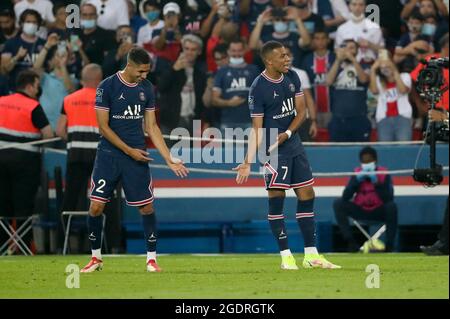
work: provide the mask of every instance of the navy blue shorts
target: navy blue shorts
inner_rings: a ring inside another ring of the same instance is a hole
[[[314,182],[310,165],[303,151],[302,153],[294,157],[279,157],[278,160],[277,167],[273,167],[270,162],[265,163],[264,168],[264,172],[266,189],[292,189],[304,187],[312,185]]]
[[[147,163],[134,161],[130,156],[114,156],[107,152],[99,150],[97,152],[91,180],[90,200],[105,203],[109,201],[114,191],[119,180],[121,180],[125,195],[127,205],[132,206],[141,206],[154,202],[152,181],[150,169]]]

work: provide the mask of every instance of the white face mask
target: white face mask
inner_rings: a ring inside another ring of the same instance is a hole
[[[284,33],[288,31],[288,27],[289,27],[287,23],[286,22],[278,21],[276,22],[275,22],[273,26],[274,26],[274,31],[277,33]]]
[[[230,57],[229,60],[230,65],[239,65],[244,63],[244,58],[242,57],[236,58],[234,57]]]
[[[361,164],[361,166],[362,170],[367,172],[374,171],[375,171],[376,167],[376,162],[370,162],[372,163]]]
[[[351,13],[350,16],[351,16],[351,20],[355,22],[359,22],[363,20],[364,20],[365,16],[366,15],[362,14],[359,16],[357,16],[353,13]]]
[[[33,36],[37,33],[38,29],[38,25],[34,23],[24,23],[23,27],[23,31],[26,35]]]

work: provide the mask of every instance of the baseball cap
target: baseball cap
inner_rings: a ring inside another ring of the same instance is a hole
[[[181,11],[179,5],[177,3],[173,2],[170,2],[166,4],[163,9],[163,15],[166,15],[171,12],[176,14],[180,14]]]

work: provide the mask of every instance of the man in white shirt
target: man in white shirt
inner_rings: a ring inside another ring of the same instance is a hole
[[[14,10],[17,18],[19,18],[22,13],[27,9],[31,9],[36,10],[47,23],[51,23],[55,22],[55,18],[52,11],[53,7],[53,3],[48,0],[23,0],[16,3],[14,7]]]
[[[107,30],[111,30],[115,31],[119,26],[126,25],[130,24],[128,12],[128,6],[125,0],[87,0],[86,2],[94,5],[97,9],[98,17],[97,21],[97,25],[102,28]]]
[[[369,19],[365,18],[366,0],[351,0],[350,5],[350,20],[340,26],[337,31],[335,45],[335,49],[339,48],[344,41],[351,38],[357,42],[359,46],[359,50],[357,58],[358,61],[364,63],[372,63],[377,57],[377,53],[379,49],[384,48],[384,40],[380,26]]]

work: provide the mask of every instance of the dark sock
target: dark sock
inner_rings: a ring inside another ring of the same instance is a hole
[[[90,215],[89,214],[88,221],[88,227],[89,237],[88,237],[91,243],[91,249],[93,250],[100,249],[101,247],[101,236],[103,224],[103,217],[102,215],[94,217]]]
[[[147,252],[155,252],[156,250],[157,236],[156,223],[156,219],[155,212],[151,213],[153,214],[142,215],[143,226],[144,230],[144,237],[146,244]]]
[[[268,218],[271,229],[274,236],[277,241],[280,251],[289,249],[288,244],[287,233],[285,227],[283,211],[284,197],[277,197],[273,198],[269,198],[269,213]]]
[[[309,200],[304,201],[300,200],[298,201],[296,218],[304,239],[304,247],[316,247],[316,234],[315,230],[314,209],[314,198]]]

